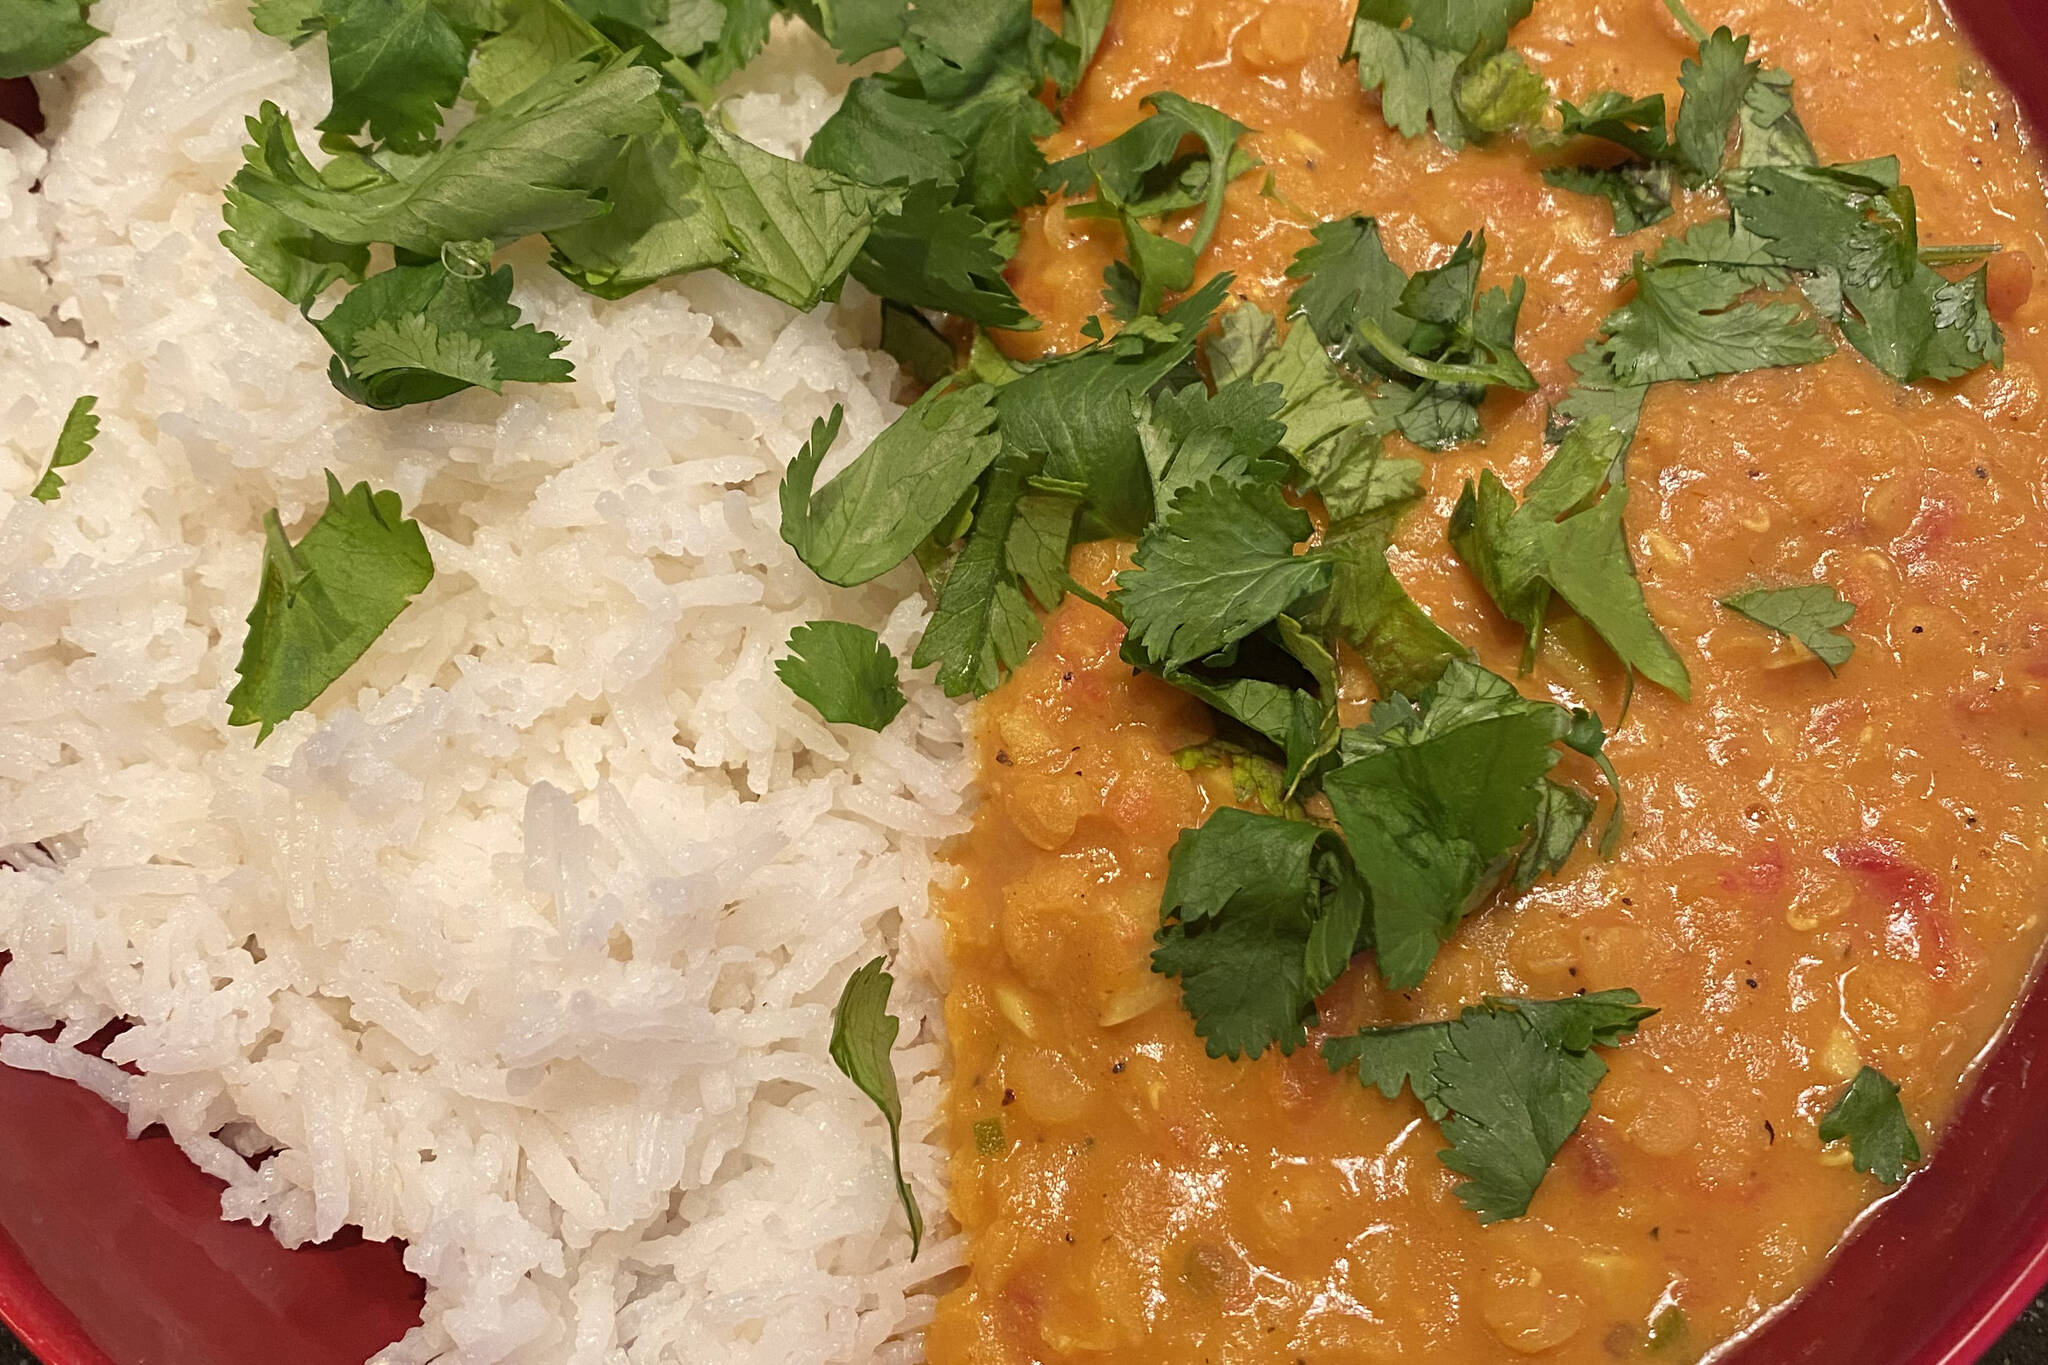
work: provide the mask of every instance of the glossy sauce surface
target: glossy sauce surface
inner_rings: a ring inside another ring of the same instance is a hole
[[[1700,15],[1756,35],[1758,56],[1795,74],[1800,111],[1824,161],[1897,153],[1918,197],[1922,242],[2002,242],[1991,298],[2007,333],[2005,370],[1902,390],[1847,348],[1822,365],[1653,389],[1630,460],[1629,533],[1650,604],[1694,674],[1692,703],[1643,685],[1609,747],[1630,796],[1630,835],[1613,863],[1582,848],[1562,874],[1469,919],[1416,992],[1392,995],[1359,963],[1321,1002],[1328,1029],[1441,1017],[1489,992],[1542,996],[1630,985],[1663,1011],[1625,1048],[1524,1219],[1483,1228],[1451,1198],[1436,1128],[1417,1108],[1329,1074],[1313,1051],[1235,1063],[1207,1058],[1170,984],[1146,966],[1169,847],[1231,792],[1220,770],[1184,771],[1172,755],[1208,734],[1202,708],[1118,661],[1118,625],[1074,598],[1048,617],[1046,640],[978,715],[985,799],[950,896],[953,1213],[974,1235],[970,1277],[943,1302],[926,1347],[934,1365],[1072,1361],[1694,1360],[1797,1290],[1881,1187],[1818,1142],[1815,1121],[1863,1062],[1891,1075],[1930,1150],[1970,1065],[2014,1000],[2043,939],[2048,863],[2048,337],[2028,262],[2048,260],[2042,179],[2007,98],[1934,6],[1907,0],[1748,1]],[[1140,96],[1167,87],[1240,118],[1282,193],[1262,196],[1263,172],[1239,180],[1202,271],[1233,270],[1239,296],[1276,307],[1312,218],[1372,213],[1405,268],[1439,263],[1464,230],[1487,229],[1488,285],[1528,277],[1519,351],[1545,389],[1488,400],[1484,444],[1424,457],[1427,498],[1401,523],[1393,566],[1431,615],[1512,677],[1520,641],[1448,551],[1444,521],[1463,481],[1489,465],[1518,488],[1541,466],[1543,417],[1636,250],[1720,207],[1703,196],[1643,235],[1613,238],[1605,204],[1546,188],[1525,148],[1442,149],[1392,132],[1343,65],[1349,0],[1118,0],[1109,36],[1049,155],[1105,141],[1141,117]],[[1608,87],[1675,98],[1686,41],[1657,0],[1543,0],[1512,37],[1565,99]],[[1027,216],[1015,284],[1045,329],[1007,340],[1019,353],[1075,347],[1118,238],[1051,208]],[[1744,587],[1819,577],[1855,602],[1856,656],[1838,675],[1715,601]],[[1624,679],[1570,617],[1558,618],[1526,691],[1618,715]],[[1122,547],[1077,548],[1076,579],[1105,586]]]

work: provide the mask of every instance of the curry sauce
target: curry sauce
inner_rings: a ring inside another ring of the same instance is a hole
[[[1409,1094],[1391,1102],[1306,1049],[1238,1062],[1210,1058],[1150,956],[1171,845],[1232,794],[1230,771],[1177,758],[1212,732],[1205,707],[1119,659],[1120,624],[1077,596],[1049,614],[1037,650],[978,711],[984,799],[945,905],[950,959],[952,1213],[972,1236],[971,1267],[927,1334],[933,1365],[1039,1361],[1288,1362],[1697,1359],[1798,1290],[1882,1187],[1817,1137],[1816,1120],[1863,1063],[1892,1076],[1928,1150],[2041,948],[2048,863],[2048,476],[2048,303],[2032,294],[2030,262],[2048,258],[2041,172],[2015,125],[2015,107],[1933,4],[1845,0],[1822,7],[1744,0],[1700,17],[1755,33],[1761,55],[1797,78],[1802,118],[1826,161],[1898,154],[1931,241],[1995,242],[1989,301],[2006,332],[2006,363],[1953,384],[1896,385],[1846,346],[1825,363],[1652,388],[1630,459],[1629,540],[1651,607],[1693,672],[1693,700],[1637,688],[1574,617],[1555,616],[1525,693],[1624,717],[1607,747],[1630,798],[1628,837],[1611,862],[1582,846],[1559,876],[1490,903],[1451,939],[1418,990],[1390,993],[1362,962],[1319,1001],[1322,1032],[1445,1017],[1486,994],[1546,996],[1630,986],[1661,1011],[1623,1048],[1524,1218],[1483,1227],[1452,1198],[1437,1128]],[[1449,151],[1392,131],[1344,64],[1349,0],[1123,0],[1049,156],[1105,142],[1141,117],[1140,97],[1167,87],[1241,119],[1268,171],[1236,180],[1200,274],[1232,271],[1236,297],[1285,311],[1286,268],[1318,219],[1371,213],[1404,269],[1439,263],[1467,229],[1488,233],[1487,284],[1528,278],[1518,349],[1543,389],[1487,399],[1484,443],[1424,457],[1425,500],[1402,520],[1389,560],[1418,602],[1499,674],[1514,677],[1521,641],[1446,545],[1444,522],[1463,483],[1488,467],[1518,488],[1543,464],[1545,409],[1573,379],[1567,361],[1611,308],[1634,253],[1714,211],[1701,194],[1653,231],[1618,238],[1605,203],[1545,187],[1541,156],[1511,143]],[[1513,39],[1566,99],[1606,86],[1670,95],[1689,43],[1657,0],[1541,0]],[[1066,218],[1058,200],[1025,214],[1013,284],[1044,329],[1004,338],[1020,356],[1073,349],[1122,243],[1114,225]],[[1855,657],[1836,675],[1802,649],[1717,605],[1757,582],[1806,581],[1818,567],[1854,605]],[[1105,541],[1075,549],[1074,579],[1104,593],[1130,547]],[[1347,723],[1373,692],[1362,669],[1346,667]],[[1559,775],[1597,791],[1590,764]]]

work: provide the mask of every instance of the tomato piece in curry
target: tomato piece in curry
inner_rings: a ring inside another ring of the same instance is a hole
[[[927,1334],[933,1364],[1279,1362],[1696,1359],[1799,1290],[1882,1187],[1817,1138],[1816,1121],[1864,1063],[1893,1078],[1929,1151],[2041,947],[2048,852],[2048,341],[2028,262],[2048,259],[2041,169],[2016,130],[2014,105],[1932,2],[1732,0],[1702,18],[1755,34],[1758,55],[1794,74],[1805,127],[1829,162],[1897,153],[1930,241],[2001,242],[1989,284],[2008,359],[1958,382],[1897,386],[1846,346],[1822,364],[1653,388],[1630,457],[1629,541],[1652,609],[1693,672],[1693,701],[1640,685],[1608,747],[1630,799],[1628,838],[1611,862],[1582,846],[1562,872],[1467,919],[1417,990],[1394,994],[1361,961],[1320,1002],[1322,1031],[1446,1017],[1486,994],[1545,996],[1630,986],[1661,1011],[1625,1046],[1523,1218],[1482,1227],[1453,1197],[1437,1128],[1409,1094],[1391,1102],[1306,1049],[1239,1062],[1209,1058],[1169,981],[1148,968],[1169,849],[1232,794],[1228,769],[1183,767],[1175,754],[1211,734],[1205,708],[1119,659],[1120,625],[1076,596],[1048,615],[1043,642],[977,714],[984,801],[945,902],[950,958],[952,1213],[971,1236],[970,1266]],[[1233,271],[1236,297],[1285,311],[1287,266],[1315,220],[1368,212],[1405,269],[1439,263],[1467,229],[1488,233],[1487,285],[1527,277],[1519,350],[1543,389],[1488,398],[1484,442],[1424,457],[1426,498],[1403,521],[1389,558],[1417,601],[1508,678],[1522,643],[1445,544],[1445,519],[1463,482],[1489,466],[1518,488],[1542,465],[1544,420],[1637,250],[1715,210],[1702,195],[1652,233],[1617,238],[1604,203],[1544,186],[1539,156],[1509,141],[1451,152],[1391,130],[1343,63],[1351,0],[1119,0],[1099,56],[1046,151],[1055,157],[1108,140],[1142,116],[1141,97],[1168,88],[1236,116],[1271,173],[1237,180],[1200,274]],[[1678,96],[1675,74],[1692,47],[1658,0],[1541,0],[1512,38],[1566,99],[1605,87]],[[1122,242],[1113,224],[1067,219],[1057,203],[1026,212],[1013,283],[1044,329],[1004,339],[1018,355],[1073,349]],[[1817,566],[1855,606],[1856,656],[1839,674],[1717,602],[1757,582],[1807,582]],[[1525,692],[1622,716],[1626,679],[1573,617],[1557,616]],[[1130,546],[1078,546],[1075,580],[1103,593]],[[1347,722],[1373,693],[1362,670],[1346,669]],[[1576,758],[1559,775],[1600,791]]]

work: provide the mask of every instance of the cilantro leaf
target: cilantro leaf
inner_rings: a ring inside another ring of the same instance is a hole
[[[1489,469],[1474,486],[1469,480],[1452,513],[1449,532],[1452,545],[1500,609],[1527,632],[1522,666],[1533,666],[1551,593],[1555,592],[1595,630],[1624,664],[1685,699],[1691,687],[1685,666],[1649,614],[1629,556],[1623,519],[1628,491],[1616,474],[1625,442],[1601,416],[1576,421],[1544,469],[1530,482],[1521,505]]]
[[[1393,1100],[1406,1085],[1441,1128],[1450,1146],[1438,1154],[1446,1166],[1469,1177],[1454,1193],[1486,1223],[1523,1216],[1556,1155],[1590,1109],[1590,1096],[1608,1069],[1591,1049],[1619,1044],[1657,1011],[1642,1007],[1636,992],[1624,988],[1546,1002],[1494,996],[1463,1010],[1456,1020],[1373,1028],[1323,1041],[1321,1052],[1333,1072],[1356,1067],[1360,1081]]]
[[[1114,217],[1122,224],[1129,249],[1125,272],[1138,284],[1134,313],[1156,314],[1166,293],[1185,290],[1192,284],[1197,260],[1210,241],[1219,222],[1228,183],[1257,164],[1237,148],[1248,128],[1220,111],[1164,90],[1146,96],[1142,103],[1154,112],[1113,140],[1046,168],[1040,185],[1078,196],[1092,185],[1096,198],[1069,206],[1069,215]],[[1199,206],[1203,211],[1188,242],[1181,242],[1145,228],[1140,222]],[[1181,154],[1180,147],[1190,137],[1202,143],[1201,153]]]
[[[1284,428],[1281,447],[1298,459],[1340,432],[1362,424],[1373,428],[1382,425],[1383,412],[1373,399],[1340,372],[1311,327],[1295,326],[1253,366],[1249,374],[1256,383],[1278,386],[1283,400],[1277,416]],[[1231,319],[1254,319],[1264,315],[1252,305],[1241,305],[1226,317],[1225,338],[1230,335]],[[1213,361],[1219,350],[1213,343],[1208,351]]]
[[[1736,164],[1744,169],[1761,166],[1815,166],[1819,160],[1796,113],[1791,94],[1793,78],[1780,68],[1765,68],[1759,71],[1746,91],[1738,116],[1739,140]]]
[[[1856,1171],[1872,1174],[1885,1185],[1897,1185],[1904,1180],[1907,1167],[1920,1161],[1921,1152],[1916,1135],[1900,1101],[1898,1086],[1873,1067],[1864,1065],[1819,1124],[1818,1135],[1824,1143],[1847,1139]]]
[[[556,355],[564,344],[560,337],[519,322],[520,312],[509,300],[513,281],[510,266],[473,279],[456,274],[437,263],[395,267],[372,276],[313,323],[335,350],[328,373],[338,391],[372,408],[388,409],[440,398],[474,385],[499,392],[505,382],[565,383],[573,376],[569,362]]]
[[[1489,384],[1531,390],[1536,382],[1512,349],[1525,284],[1518,276],[1508,290],[1478,291],[1486,247],[1484,233],[1467,234],[1442,265],[1408,276],[1387,257],[1374,219],[1353,217],[1319,225],[1309,246],[1298,253],[1287,274],[1298,282],[1292,304],[1347,368],[1371,385],[1365,417],[1378,435],[1396,429],[1419,445],[1441,449],[1478,433],[1477,405]]]
[[[29,496],[46,503],[57,500],[66,484],[58,470],[78,465],[93,453],[93,443],[99,435],[100,423],[94,412],[98,397],[92,395],[82,395],[74,401],[61,427],[49,464]]]
[[[1566,735],[1570,721],[1562,707],[1523,700],[1512,686],[1472,663],[1454,660],[1415,703],[1376,705],[1373,724],[1344,733],[1341,764],[1322,784],[1371,896],[1373,933],[1382,977],[1394,989],[1408,989],[1420,982],[1441,943],[1505,869],[1536,813],[1543,779],[1557,759],[1552,745]]]
[[[1336,835],[1316,825],[1224,806],[1201,827],[1184,830],[1171,852],[1152,967],[1159,974],[1180,978],[1185,1005],[1211,1057],[1258,1057],[1270,1046],[1289,1054],[1306,1041],[1305,1024],[1314,1018],[1314,998],[1335,982],[1359,947],[1364,921],[1365,894]]]
[[[1005,549],[1008,561],[1042,607],[1049,609],[1057,606],[1065,595],[1070,551],[1081,499],[1064,493],[1033,493],[1020,497]]]
[[[1297,555],[1293,546],[1309,537],[1314,527],[1307,514],[1287,504],[1278,487],[1214,477],[1181,490],[1171,508],[1141,539],[1133,558],[1137,568],[1117,575],[1118,603],[1127,623],[1126,658],[1170,670],[1180,668],[1220,650],[1282,614],[1290,605],[1325,588],[1332,572],[1327,556],[1315,551]]]
[[[1636,385],[1669,380],[1692,380],[1762,368],[1814,363],[1833,352],[1813,321],[1789,303],[1735,303],[1749,285],[1737,273],[1706,265],[1647,265],[1639,254],[1631,273],[1637,296],[1605,320],[1606,352],[1619,379]]]
[[[71,58],[104,33],[87,22],[90,0],[0,0],[0,79],[14,79],[59,65]]]
[[[1678,78],[1684,94],[1675,122],[1674,139],[1678,162],[1694,185],[1705,183],[1719,173],[1726,153],[1730,127],[1735,124],[1762,64],[1748,60],[1749,35],[1736,36],[1723,26],[1701,41],[1697,58],[1683,61]]]
[[[1320,1045],[1320,1051],[1332,1073],[1356,1067],[1361,1084],[1377,1088],[1386,1099],[1396,1100],[1404,1087],[1411,1091],[1431,1119],[1442,1121],[1450,1112],[1440,1101],[1434,1069],[1438,1054],[1448,1046],[1448,1036],[1456,1021],[1365,1028],[1353,1034],[1331,1036]]]
[[[936,529],[995,459],[1003,443],[991,430],[996,418],[989,385],[975,384],[957,388],[934,388],[921,397],[848,466],[814,494],[812,481],[840,430],[841,410],[813,424],[810,439],[788,468],[780,491],[782,537],[820,578],[845,587],[867,582],[899,564]]]
[[[1661,221],[1671,215],[1672,174],[1668,165],[1626,161],[1614,167],[1547,167],[1542,174],[1546,184],[1571,192],[1605,198],[1613,211],[1613,235],[1624,236]]]
[[[989,326],[1020,328],[1035,325],[1001,274],[1017,242],[1011,215],[1039,197],[1037,181],[1046,164],[1036,141],[1056,130],[1058,119],[1036,99],[1057,54],[1064,63],[1080,60],[1033,17],[1028,0],[932,0],[908,12],[900,2],[858,18],[854,7],[824,4],[815,19],[831,34],[846,24],[892,32],[882,46],[901,45],[905,60],[892,70],[856,79],[838,110],[816,134],[805,156],[808,163],[870,185],[907,187],[903,203],[878,223],[855,274],[873,292],[915,306],[944,308]]]
[[[992,327],[1029,330],[1038,324],[1025,310],[1002,274],[1014,249],[1014,231],[1007,225],[990,224],[965,205],[954,203],[947,187],[920,183],[906,192],[899,210],[880,219],[852,267],[853,276],[873,292],[908,306],[943,311]]]
[[[727,222],[727,240],[736,257],[719,267],[741,283],[804,310],[833,295],[878,216],[900,199],[896,192],[867,186],[806,164],[778,157],[712,126],[701,155],[708,191],[720,202]]]
[[[1806,285],[1808,296],[1838,321],[1851,344],[1897,382],[1956,378],[1983,364],[2003,364],[2002,336],[1983,303],[1983,280],[1949,281],[1920,259],[1915,206],[1910,189],[1899,185],[1895,158],[1842,166],[1761,165],[1731,172],[1722,178],[1737,225],[1760,238],[1775,261],[1814,276]]]
[[[1154,515],[1151,477],[1133,417],[1133,401],[1189,363],[1197,336],[1230,280],[1219,275],[1168,313],[1168,317],[1125,330],[1114,339],[1034,365],[996,391],[1002,437],[1012,449],[1039,459],[1043,476],[1079,486],[1086,493],[1080,533],[1090,538],[1140,535]]]
[[[1595,802],[1589,797],[1568,786],[1546,779],[1533,817],[1529,842],[1517,859],[1511,885],[1517,892],[1529,890],[1540,877],[1556,874],[1565,865],[1595,812]]]
[[[332,98],[331,112],[318,125],[322,131],[353,136],[367,124],[371,139],[399,150],[418,151],[433,146],[443,110],[455,104],[469,64],[470,47],[431,0],[323,0],[322,13],[326,30]]]
[[[1485,1012],[1461,1020],[1447,1034],[1448,1045],[1436,1059],[1437,1100],[1453,1114],[1441,1126],[1449,1147],[1439,1157],[1447,1167],[1469,1178],[1455,1188],[1456,1197],[1485,1224],[1523,1216],[1557,1152],[1589,1112],[1592,1091],[1606,1074],[1606,1064],[1589,1052],[1575,1052],[1549,1045],[1521,1012]]]
[[[259,745],[277,724],[309,706],[360,657],[434,575],[432,560],[417,522],[405,519],[396,493],[372,491],[366,481],[347,491],[328,473],[329,507],[295,546],[286,536],[275,510],[265,515],[266,540],[260,585],[237,670],[240,679],[228,696],[230,725],[260,724]]]
[[[913,1262],[921,1247],[923,1220],[914,1195],[903,1175],[901,1156],[902,1104],[890,1054],[900,1030],[900,1021],[887,1010],[895,979],[885,968],[886,960],[879,956],[852,973],[834,1008],[829,1053],[836,1067],[880,1110],[889,1128],[896,1189],[909,1223],[913,1241]]]
[[[218,238],[243,263],[252,275],[305,312],[329,286],[341,280],[360,284],[369,266],[370,252],[366,245],[337,243],[303,227],[282,213],[231,186],[226,190],[223,217],[226,226]]]
[[[944,335],[917,309],[886,300],[881,307],[879,346],[900,364],[919,384],[928,387],[938,383],[958,369],[960,359],[954,343]]]
[[[1405,506],[1420,496],[1420,465],[1415,461],[1386,458],[1379,438],[1352,429],[1313,449],[1301,462],[1332,517],[1320,543],[1332,566],[1328,590],[1303,614],[1306,621],[1353,646],[1382,694],[1414,695],[1437,681],[1451,661],[1470,658],[1472,651],[1433,622],[1395,576],[1386,558],[1394,527]]]
[[[948,696],[983,695],[998,686],[1003,670],[1021,665],[1041,629],[1019,584],[1017,572],[1009,557],[1009,542],[1025,484],[1024,466],[1017,461],[998,462],[985,478],[967,539],[940,586],[933,617],[913,656],[913,667],[939,664],[937,679]]]
[[[1415,137],[1433,123],[1439,142],[1454,151],[1481,134],[1460,99],[1461,83],[1476,67],[1505,47],[1509,29],[1529,14],[1533,0],[1442,0],[1418,5],[1409,0],[1360,0],[1343,60],[1356,61],[1361,88],[1380,92],[1383,117],[1406,137]],[[1482,122],[1492,122],[1500,110],[1485,97],[1490,87],[1476,83],[1471,88]]]
[[[692,152],[679,129],[671,126],[630,138],[606,178],[602,192],[612,209],[605,216],[549,232],[553,267],[587,291],[605,298],[621,298],[664,277],[728,263],[735,258],[731,225],[698,157]]]
[[[837,49],[841,62],[850,63],[897,46],[901,42],[905,21],[910,5],[909,0],[786,0],[787,8],[800,17]]]
[[[1286,429],[1274,419],[1283,398],[1278,386],[1240,379],[1211,392],[1197,381],[1178,391],[1164,390],[1149,403],[1136,403],[1139,441],[1153,482],[1155,506],[1169,508],[1180,489],[1220,474],[1236,481],[1280,482],[1288,472],[1285,464],[1268,458],[1283,438]]]
[[[1828,667],[1831,673],[1849,660],[1854,650],[1853,638],[1837,628],[1847,623],[1855,612],[1853,604],[1841,598],[1833,587],[1824,583],[1785,587],[1752,589],[1720,600],[1722,605],[1753,621],[1798,640]]]
[[[233,187],[332,242],[348,244],[388,243],[420,255],[435,256],[445,242],[509,239],[589,221],[608,211],[593,195],[631,135],[657,129],[664,115],[652,95],[658,79],[650,70],[622,65],[615,60],[565,63],[514,97],[483,113],[407,174],[348,189],[331,187],[303,156],[287,118],[270,102],[251,120],[247,164],[234,176]]]
[[[1635,98],[1613,90],[1596,91],[1582,106],[1560,100],[1561,137],[1588,137],[1606,141],[1622,147],[1641,160],[1654,163],[1669,159],[1674,154],[1666,122],[1666,103],[1661,94]]]
[[[789,639],[790,654],[776,661],[776,674],[792,692],[811,704],[829,722],[854,724],[880,733],[905,705],[894,656],[881,644],[873,629],[838,621],[813,621],[793,629]]]

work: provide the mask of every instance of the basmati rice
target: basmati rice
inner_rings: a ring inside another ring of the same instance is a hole
[[[161,1122],[200,1166],[225,1181],[224,1216],[266,1223],[290,1246],[359,1224],[370,1239],[398,1237],[429,1288],[423,1325],[376,1359],[405,1363],[914,1361],[937,1277],[962,1255],[944,1222],[912,1265],[879,1116],[826,1059],[831,1000],[853,966],[882,951],[895,957],[909,1175],[928,1211],[942,1210],[940,945],[926,897],[937,843],[965,829],[967,782],[959,711],[925,678],[906,678],[909,705],[883,735],[824,724],[772,675],[791,627],[824,616],[872,624],[903,655],[926,619],[913,572],[852,592],[821,585],[778,539],[775,486],[813,419],[842,403],[853,450],[895,414],[896,367],[869,348],[878,320],[865,296],[803,316],[714,275],[672,281],[616,303],[580,294],[530,253],[512,254],[526,317],[571,338],[575,383],[478,392],[391,414],[355,407],[329,387],[322,339],[219,246],[221,188],[239,165],[243,115],[270,98],[307,126],[326,105],[319,44],[296,51],[252,31],[243,0],[100,0],[92,17],[110,35],[38,83],[50,127],[41,144],[0,126],[0,695],[0,999],[0,1061],[75,1079],[127,1111],[131,1132]],[[324,503],[323,470],[394,490],[426,530],[438,575],[355,669],[260,748],[225,719],[271,506],[296,530]],[[788,30],[740,80],[726,110],[744,136],[791,153],[829,111],[847,77],[808,33]],[[104,434],[56,503],[27,498],[73,396],[97,393]],[[75,1049],[114,1019],[132,1024],[97,1059]]]

